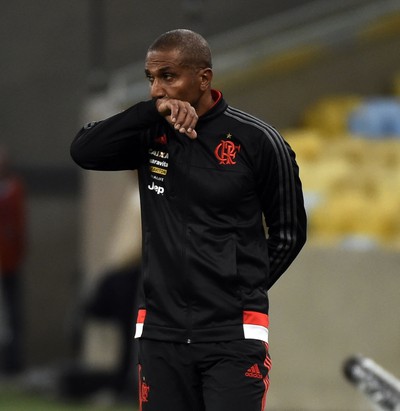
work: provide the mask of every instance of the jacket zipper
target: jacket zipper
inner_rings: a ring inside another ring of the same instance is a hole
[[[192,146],[194,142],[193,140],[189,140],[188,145],[188,152],[186,165],[185,170],[184,188],[185,187],[183,202],[183,214],[182,253],[182,257],[184,266],[185,280],[185,284],[187,300],[187,313],[186,317],[187,327],[187,334],[186,343],[189,344],[192,342],[191,333],[192,335],[192,286],[190,278],[190,274],[188,271],[187,252],[188,236],[188,218],[189,206],[188,193],[189,187],[188,183],[190,174],[190,168],[192,153]]]

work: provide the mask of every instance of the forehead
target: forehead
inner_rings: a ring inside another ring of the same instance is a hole
[[[182,63],[182,59],[178,50],[174,49],[175,50],[163,51],[151,51],[147,53],[145,61],[145,70],[150,71],[157,71],[162,70],[168,68],[182,69],[184,67]]]

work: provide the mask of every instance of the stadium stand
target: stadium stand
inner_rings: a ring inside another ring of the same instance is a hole
[[[347,244],[360,247],[371,246],[382,246],[396,249],[400,247],[400,217],[398,211],[400,204],[400,109],[400,101],[392,96],[382,96],[372,99],[351,95],[325,97],[304,111],[304,127],[284,132],[296,152],[301,171],[310,223],[310,237],[332,245]]]

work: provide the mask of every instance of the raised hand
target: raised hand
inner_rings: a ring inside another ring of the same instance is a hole
[[[157,109],[176,130],[192,139],[198,138],[195,129],[198,120],[198,116],[195,109],[190,103],[183,101],[175,99],[169,99],[168,97],[164,97],[156,100],[156,105]]]

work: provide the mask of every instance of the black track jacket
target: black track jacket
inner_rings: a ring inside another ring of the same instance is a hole
[[[220,92],[212,90],[216,103],[206,114],[200,117],[196,129],[198,136],[194,141],[178,132],[158,113],[153,100],[141,102],[122,112],[98,123],[90,123],[79,131],[71,146],[71,154],[75,162],[87,170],[138,170],[142,214],[143,246],[142,265],[143,287],[136,328],[136,337],[179,342],[201,342],[251,338],[268,341],[268,290],[290,265],[304,244],[306,236],[306,221],[301,184],[293,151],[274,128],[258,119],[227,105]],[[263,225],[263,214],[268,228],[268,240]]]

